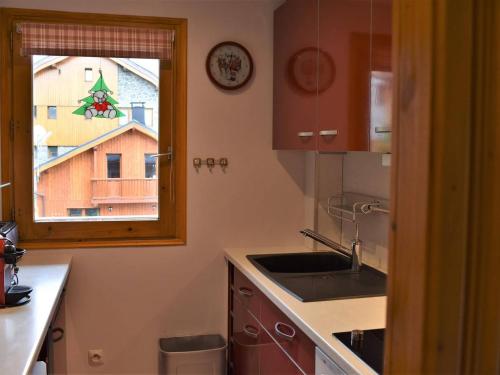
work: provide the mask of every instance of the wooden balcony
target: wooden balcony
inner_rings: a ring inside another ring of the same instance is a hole
[[[129,203],[158,203],[158,178],[142,179],[135,179],[117,178],[115,179],[92,179],[92,199],[91,197],[92,204],[106,204]]]

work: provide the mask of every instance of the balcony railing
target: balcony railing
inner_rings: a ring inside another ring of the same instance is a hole
[[[92,179],[92,204],[126,203],[141,203],[158,202],[158,178],[140,179],[112,178],[114,179]]]

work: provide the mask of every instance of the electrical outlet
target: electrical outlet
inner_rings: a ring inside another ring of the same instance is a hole
[[[103,349],[90,349],[88,352],[88,359],[89,365],[94,366],[99,366],[104,364],[104,353]]]

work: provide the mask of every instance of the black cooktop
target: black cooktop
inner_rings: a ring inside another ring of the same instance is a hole
[[[383,374],[384,339],[385,329],[374,329],[372,330],[334,333],[333,335],[345,345],[355,354],[359,357],[375,371],[380,374]]]

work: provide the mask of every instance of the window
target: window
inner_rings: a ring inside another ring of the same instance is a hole
[[[82,209],[78,208],[72,208],[68,209],[68,215],[72,217],[78,216],[82,216]]]
[[[93,80],[93,72],[92,68],[85,68],[84,74],[84,78],[85,82],[92,82]]]
[[[49,158],[53,158],[58,156],[58,147],[56,146],[48,146],[48,156]]]
[[[86,208],[85,211],[86,216],[99,216],[100,214],[100,209],[98,208]]]
[[[150,154],[146,154],[145,157],[145,178],[156,178],[156,163],[157,157]]]
[[[113,16],[112,22],[105,15],[92,18],[92,27],[87,26],[87,14],[69,14],[3,9],[0,18],[0,38],[13,34],[13,49],[6,41],[0,44],[0,54],[12,54],[17,63],[10,66],[14,80],[6,82],[5,89],[13,93],[9,103],[16,126],[10,148],[0,149],[3,177],[13,182],[12,196],[1,202],[4,219],[9,219],[14,212],[20,231],[20,245],[33,248],[117,246],[135,244],[146,245],[181,244],[185,241],[186,174],[186,20],[149,17]],[[150,128],[131,121],[124,123],[120,122],[129,110],[131,101],[146,102],[157,120]],[[145,95],[133,100],[129,93],[134,91],[132,80],[149,79],[148,83],[157,93],[157,100]],[[171,147],[176,156],[148,166],[148,175],[155,178],[145,178],[145,155],[166,153]],[[43,156],[36,157],[36,148],[49,143],[58,147],[58,157],[43,160]],[[77,73],[90,66],[103,66],[99,73],[95,71],[89,83]],[[47,108],[47,118],[34,120],[31,104]],[[119,64],[123,64],[131,81],[118,82]],[[105,39],[103,43],[92,43],[88,35],[89,29]],[[2,136],[8,139],[9,124],[2,115]],[[33,134],[36,126],[38,143],[24,134]],[[75,38],[59,38],[63,29]],[[143,69],[147,66],[157,70],[145,75]],[[45,82],[37,78],[44,74],[43,69],[47,70]],[[57,71],[51,68],[57,60]],[[153,39],[161,42],[148,44]],[[176,43],[172,44],[174,32]]]
[[[48,119],[57,119],[57,107],[55,106],[48,106],[47,109],[47,113]]]
[[[106,155],[107,159],[107,178],[120,178],[121,176],[121,154],[108,154]]]
[[[145,109],[144,102],[133,102],[131,103],[132,111],[132,120],[136,121],[141,124],[145,126]]]

